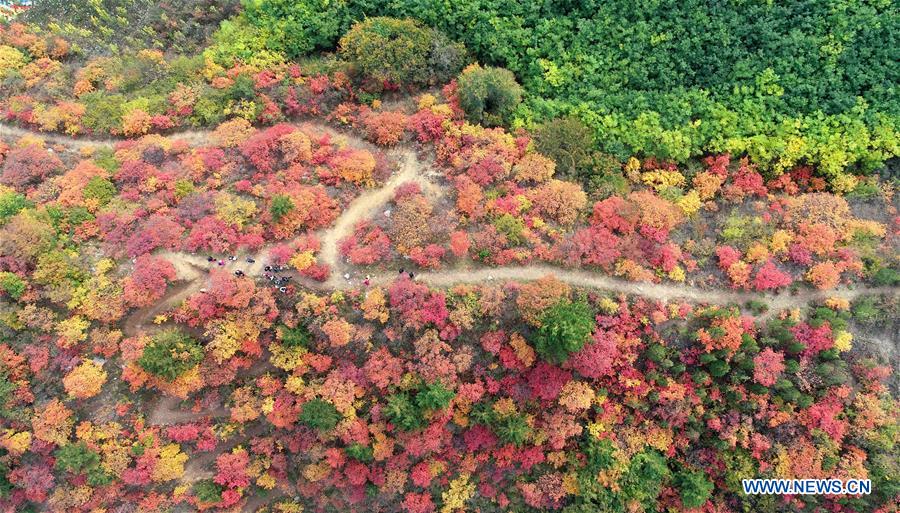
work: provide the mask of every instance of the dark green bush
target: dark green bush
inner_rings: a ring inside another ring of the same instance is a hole
[[[117,190],[114,184],[109,180],[100,176],[96,176],[89,181],[85,186],[83,190],[83,196],[85,200],[96,200],[100,206],[106,205],[116,194]]]
[[[308,348],[313,341],[313,337],[307,326],[301,324],[294,328],[290,328],[284,325],[278,326],[278,337],[283,345],[290,348],[299,347]]]
[[[205,479],[196,482],[193,486],[193,490],[194,494],[201,503],[217,503],[221,501],[224,488],[210,479]]]
[[[457,79],[459,103],[470,122],[487,126],[503,126],[508,124],[516,107],[521,101],[522,91],[513,74],[507,69],[474,65],[466,69]]]
[[[704,471],[690,471],[684,470],[676,473],[674,477],[675,484],[679,491],[681,496],[683,505],[687,508],[698,508],[704,504],[710,497],[714,486],[708,479]]]
[[[546,360],[553,363],[559,363],[566,360],[570,354],[581,349],[593,330],[595,323],[593,313],[589,305],[582,300],[576,301],[562,300],[545,311],[540,319],[540,327],[535,336],[535,350]]]
[[[175,379],[198,364],[203,358],[204,352],[202,346],[190,336],[175,329],[169,329],[159,332],[152,336],[150,343],[145,347],[142,356],[137,360],[138,365],[148,372],[170,381]]]
[[[465,53],[462,46],[453,44],[438,32],[411,19],[400,19],[385,17],[374,17],[355,24],[341,39],[339,45],[340,54],[359,73],[366,79],[397,84],[425,85],[443,82],[455,75],[462,67]]]
[[[418,429],[424,426],[424,420],[420,415],[409,394],[404,392],[391,395],[387,397],[387,403],[384,412],[387,419],[404,431],[409,431]]]
[[[295,208],[293,202],[289,196],[280,194],[273,197],[270,206],[270,211],[273,221],[277,222],[285,215],[286,215]]]
[[[341,415],[332,403],[316,398],[303,404],[299,419],[304,424],[312,428],[322,431],[327,431],[335,428],[341,419]]]
[[[387,404],[384,410],[388,420],[402,429],[408,431],[422,428],[427,424],[426,415],[430,412],[446,408],[455,396],[454,392],[448,389],[438,382],[434,382],[420,387],[412,391],[406,391],[393,394],[387,397]]]
[[[592,149],[595,145],[593,132],[579,118],[572,116],[566,116],[543,123],[534,130],[534,143],[537,151],[550,158],[556,163],[556,175],[567,180],[577,180],[584,172],[589,172],[593,162]]]

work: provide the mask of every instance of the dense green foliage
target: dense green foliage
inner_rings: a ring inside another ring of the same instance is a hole
[[[682,160],[708,152],[746,153],[777,172],[803,161],[819,164],[826,175],[838,175],[848,164],[870,169],[899,152],[897,137],[900,104],[895,97],[900,75],[897,35],[900,31],[896,5],[890,1],[718,2],[673,2],[618,0],[607,2],[518,2],[506,0],[473,0],[465,2],[410,1],[247,0],[245,16],[260,33],[260,44],[294,58],[317,49],[331,49],[353,22],[368,16],[412,17],[440,30],[456,41],[462,41],[480,62],[510,68],[525,86],[526,100],[517,112],[516,123],[530,124],[573,112],[594,130],[600,150],[622,157],[635,153]]]
[[[172,2],[153,0],[97,0],[81,2],[73,2],[62,0],[42,0],[34,3],[21,19],[56,31],[75,42],[79,49],[89,54],[108,53],[114,54],[125,48],[157,47],[162,49],[188,51],[202,46],[220,21],[235,14],[239,5],[239,0],[183,0]]]
[[[278,337],[283,345],[290,348],[299,347],[308,348],[313,339],[311,334],[306,326],[302,325],[293,328],[283,325],[278,328]]]
[[[347,34],[342,37],[339,44],[341,56],[351,64],[355,70],[367,79],[398,84],[425,85],[446,82],[458,73],[462,65],[465,52],[461,45],[451,43],[440,33],[413,20],[377,17],[355,24]]]
[[[535,338],[535,349],[544,359],[557,364],[567,359],[570,354],[581,349],[593,330],[595,322],[589,305],[583,301],[576,301],[562,300],[545,311],[540,320],[541,324]]]
[[[516,107],[521,101],[521,88],[510,71],[506,69],[491,67],[472,66],[464,71],[458,78],[458,94],[460,104],[470,122],[487,126],[502,126],[509,122]]]
[[[190,336],[175,329],[168,329],[154,335],[137,362],[145,371],[170,381],[175,379],[196,365],[202,360],[204,352],[202,346]]]
[[[713,483],[708,480],[705,473],[701,471],[683,471],[675,474],[675,481],[678,488],[684,505],[689,508],[697,508],[705,504],[712,492],[714,487]]]
[[[341,418],[340,414],[333,404],[317,398],[303,404],[302,410],[299,417],[300,422],[312,428],[324,431],[331,430],[337,425]]]
[[[446,408],[455,396],[454,392],[438,382],[425,385],[413,391],[398,392],[387,397],[387,403],[384,411],[387,419],[401,429],[407,431],[419,429],[425,426],[427,422],[426,416],[430,412]]]
[[[55,453],[56,461],[55,465],[56,469],[63,471],[68,471],[76,475],[83,473],[87,475],[87,479],[88,483],[94,486],[99,486],[107,484],[112,481],[112,477],[102,468],[99,454],[89,449],[83,441],[75,444],[70,444],[57,449]]]
[[[9,272],[0,272],[0,292],[4,292],[14,299],[19,299],[25,291],[27,287],[25,283],[21,278],[14,274]]]
[[[273,220],[278,221],[285,215],[292,211],[295,207],[290,197],[286,195],[280,194],[273,197],[270,206],[270,210]]]
[[[193,485],[193,491],[199,500],[204,503],[216,503],[220,501],[222,497],[223,487],[217,484],[212,479],[205,479],[197,482]]]

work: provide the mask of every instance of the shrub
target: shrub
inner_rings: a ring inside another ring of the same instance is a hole
[[[397,144],[403,137],[407,121],[407,116],[401,112],[395,111],[387,111],[378,113],[369,113],[363,118],[363,122],[367,139],[379,145],[386,146],[391,146]]]
[[[66,445],[56,450],[54,454],[56,461],[55,466],[57,470],[70,472],[75,475],[86,474],[88,483],[93,486],[102,486],[108,484],[112,481],[112,476],[106,473],[101,464],[100,456],[95,452],[89,449],[83,441],[78,443]]]
[[[217,484],[211,479],[205,479],[197,482],[193,485],[194,494],[201,503],[208,504],[214,504],[220,502],[222,499],[223,487]]]
[[[0,225],[4,224],[7,220],[26,208],[34,206],[24,195],[11,189],[0,186]]]
[[[286,195],[280,194],[273,197],[269,208],[273,221],[277,223],[283,216],[291,212],[295,207],[290,197]]]
[[[567,116],[549,121],[539,126],[534,133],[534,143],[537,151],[553,160],[556,164],[556,172],[559,177],[569,180],[578,179],[584,172],[589,171],[592,165],[592,149],[594,145],[593,133],[581,120],[573,116]]]
[[[85,200],[95,200],[99,206],[104,206],[116,195],[117,190],[114,184],[109,180],[99,176],[94,176],[85,186],[82,193]]]
[[[348,456],[361,462],[366,463],[371,462],[374,458],[374,452],[372,447],[356,442],[347,447],[345,451]]]
[[[674,480],[677,488],[679,489],[683,505],[687,508],[691,509],[701,507],[709,498],[714,487],[713,483],[707,478],[705,473],[701,471],[681,471],[675,474]]]
[[[342,418],[335,406],[329,402],[317,398],[304,403],[299,418],[300,422],[312,428],[322,431],[327,431],[335,428]]]
[[[476,64],[467,67],[457,79],[459,104],[470,122],[487,126],[500,126],[508,124],[515,109],[521,101],[522,91],[511,71],[502,68],[484,67]]]
[[[20,51],[13,47],[5,45],[0,45],[0,79],[6,78],[26,65],[28,58]]]
[[[79,99],[85,104],[85,114],[82,118],[81,123],[87,128],[94,131],[104,133],[114,133],[118,131],[121,126],[126,100],[124,96],[116,94],[108,94],[101,92],[93,92],[84,95]]]
[[[523,231],[525,230],[525,226],[522,220],[507,213],[505,213],[493,220],[493,225],[499,233],[504,234],[510,243],[515,245],[523,242]]]
[[[440,382],[434,382],[411,392],[401,392],[387,397],[387,404],[384,411],[388,420],[403,430],[408,431],[423,428],[427,422],[426,417],[429,412],[443,409],[447,407],[455,396],[454,392],[446,388]]]
[[[472,417],[474,421],[488,426],[504,444],[512,444],[520,448],[525,442],[531,433],[531,429],[525,415],[518,413],[511,413],[507,412],[502,414],[498,413],[490,404],[484,403],[479,403],[473,408]]]
[[[871,278],[874,284],[880,286],[895,286],[900,284],[900,272],[894,269],[885,267],[878,270]]]
[[[278,338],[284,346],[290,348],[301,347],[305,348],[309,347],[313,339],[308,327],[304,325],[299,325],[295,328],[291,328],[282,324],[277,330]]]
[[[552,306],[544,312],[540,319],[540,327],[535,337],[535,349],[544,359],[552,363],[560,363],[566,360],[570,354],[579,351],[588,339],[594,327],[595,323],[591,309],[587,303],[581,300],[571,301],[564,299]]]
[[[201,345],[190,336],[175,329],[168,329],[155,334],[148,345],[144,349],[142,356],[137,361],[138,365],[150,373],[170,381],[175,379],[198,364],[203,358],[204,353]]]
[[[253,37],[261,39],[252,41],[254,49],[263,46],[268,50],[285,54],[291,58],[301,57],[317,49],[331,49],[340,34],[349,27],[353,19],[348,2],[323,0],[267,0],[265,1],[244,2],[244,17],[249,24],[260,30]],[[245,33],[247,27],[243,25],[229,30],[238,35]]]
[[[424,423],[408,393],[402,393],[394,394],[387,397],[387,403],[384,412],[387,420],[401,429],[407,431],[421,428]]]
[[[0,176],[0,182],[20,190],[40,182],[52,174],[63,169],[63,163],[57,156],[37,146],[30,145],[25,147],[11,150],[3,166],[3,170]]]
[[[4,292],[13,299],[18,300],[25,291],[27,287],[25,282],[16,275],[10,272],[0,272],[0,291]]]

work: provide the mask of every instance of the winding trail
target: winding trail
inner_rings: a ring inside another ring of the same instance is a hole
[[[603,290],[664,301],[681,300],[704,304],[743,304],[751,300],[763,301],[770,309],[756,318],[763,320],[784,310],[806,306],[811,302],[836,297],[850,300],[868,294],[897,294],[897,288],[859,286],[826,291],[804,290],[797,293],[767,294],[716,289],[705,289],[684,284],[632,282],[590,271],[563,268],[542,264],[493,268],[467,267],[418,273],[416,279],[435,288],[447,288],[464,283],[482,283],[536,280],[551,275],[575,287]],[[331,267],[331,276],[323,284],[293,274],[301,286],[320,291],[342,290],[359,287],[358,271],[344,261],[339,254],[339,241],[350,235],[358,222],[369,218],[390,201],[398,187],[406,183],[418,183],[432,198],[439,198],[445,191],[432,177],[440,176],[420,161],[412,148],[404,147],[387,152],[400,163],[399,169],[378,188],[365,191],[349,203],[331,227],[317,232],[322,246],[316,260]],[[157,303],[132,313],[124,322],[124,331],[128,337],[159,327],[151,322],[158,315],[177,306],[207,285],[211,265],[204,256],[182,252],[158,252],[175,266],[178,280]],[[149,409],[148,422],[153,425],[167,425],[193,421],[228,417],[231,411],[225,406],[196,412],[180,410],[179,399],[163,396]],[[199,454],[188,461],[181,482],[187,484],[214,476],[210,468],[218,455],[263,433],[268,425],[262,422],[250,428],[237,438],[211,452]],[[112,145],[123,139],[99,139],[77,138],[38,132],[0,123],[0,138],[39,137],[52,144],[78,149]],[[273,243],[252,254],[239,253],[236,261],[228,261],[223,268],[243,270],[250,277],[259,276],[267,263]],[[167,136],[194,145],[208,144],[211,131],[191,130]],[[275,489],[269,497],[249,497],[241,509],[250,512],[274,497],[289,494],[289,490]],[[346,137],[356,146],[371,146],[355,137],[341,133],[326,125],[306,123],[301,125],[339,137]],[[241,375],[247,377],[259,375],[272,368],[265,357]],[[387,285],[398,276],[391,272],[382,272],[370,277],[372,285]],[[352,280],[345,278],[345,274],[354,276]],[[248,256],[256,261],[247,263]]]
[[[883,287],[877,288],[861,286],[823,291],[806,290],[796,294],[768,294],[701,288],[683,284],[632,282],[594,272],[561,268],[543,264],[523,266],[454,269],[418,273],[417,279],[434,287],[447,288],[459,283],[475,283],[492,281],[528,281],[551,275],[573,286],[612,291],[667,301],[677,299],[701,303],[744,303],[750,300],[765,301],[769,306],[768,316],[786,309],[804,306],[813,301],[833,297],[852,299],[865,294],[897,294],[897,288]],[[318,262],[329,266],[332,271],[330,278],[323,283],[300,279],[301,285],[321,291],[349,289],[360,285],[343,277],[346,271],[352,271],[339,255],[339,241],[350,234],[358,222],[367,218],[389,201],[398,187],[409,182],[417,183],[434,196],[443,194],[442,187],[429,178],[437,174],[422,172],[430,167],[420,162],[414,150],[407,147],[400,147],[387,152],[401,163],[399,169],[379,188],[366,191],[349,203],[332,226],[318,232],[322,247],[317,257]],[[170,290],[156,305],[136,311],[126,320],[126,333],[133,334],[145,327],[149,319],[175,306],[202,288],[206,281],[210,265],[203,256],[183,252],[160,252],[159,255],[171,261],[176,268],[180,284]],[[76,149],[111,145],[124,140],[120,138],[83,138],[35,131],[0,122],[0,138],[40,137],[48,142]],[[254,254],[240,253],[237,262],[227,262],[226,268],[239,268],[251,276],[260,275],[273,245],[269,244]],[[192,145],[208,145],[212,130],[186,130],[163,135],[176,140],[183,140]],[[357,147],[372,147],[369,143],[323,124],[306,122],[297,125],[347,140]],[[397,276],[392,273],[381,273],[370,277],[372,284],[387,284]],[[246,256],[255,259],[253,264],[246,264]]]
[[[0,139],[5,138],[16,139],[27,136],[40,138],[53,145],[59,145],[79,150],[83,148],[92,148],[110,146],[129,139],[110,137],[90,137],[68,136],[52,132],[42,132],[20,127],[6,123],[0,123]],[[193,146],[206,144],[212,131],[190,129],[160,135],[175,140],[183,140]]]

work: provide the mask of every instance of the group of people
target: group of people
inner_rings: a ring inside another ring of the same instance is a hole
[[[286,284],[291,280],[291,276],[279,276],[276,274],[288,269],[284,266],[276,266],[268,265],[263,268],[265,272],[263,276],[278,287],[279,291],[283,293],[287,292]],[[215,263],[219,266],[224,266],[226,261],[211,256],[207,256],[207,262],[211,263]],[[236,269],[233,274],[241,278],[247,275],[242,269]],[[255,263],[255,259],[247,256],[246,261],[249,265]],[[235,262],[238,256],[233,255],[228,257],[228,261]]]
[[[277,274],[287,270],[287,267],[279,265],[265,265],[263,276],[277,287],[280,292],[285,293],[288,291],[286,286],[292,277],[286,275],[280,276]],[[224,266],[226,261],[208,255],[207,262],[211,263],[215,263],[219,266]],[[404,268],[400,268],[398,272],[399,276],[407,275],[412,280],[416,278],[412,271],[407,272]],[[366,274],[363,284],[367,287],[371,284],[372,275]],[[244,271],[237,268],[234,272],[235,276],[242,277],[246,275]],[[248,264],[256,263],[253,258],[249,257],[245,259]],[[233,255],[228,257],[229,261],[233,262],[237,260],[237,256]],[[349,275],[344,276],[349,280]]]
[[[278,287],[280,292],[286,292],[286,284],[291,280],[291,276],[278,276],[277,274],[287,269],[283,266],[272,266],[268,265],[264,267],[264,277]]]

